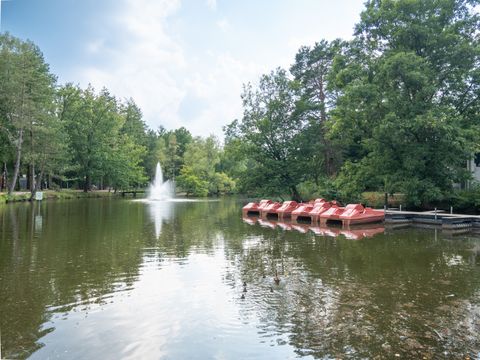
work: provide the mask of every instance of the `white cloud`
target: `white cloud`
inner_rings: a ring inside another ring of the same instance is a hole
[[[212,51],[196,51],[194,56],[187,55],[188,49],[181,39],[175,38],[169,31],[170,21],[180,7],[180,2],[167,0],[156,1],[150,0],[122,0],[109,24],[104,25],[110,29],[109,37],[90,41],[87,45],[87,52],[96,57],[101,57],[101,62],[81,69],[77,75],[84,87],[90,82],[97,89],[107,87],[112,93],[121,98],[133,98],[142,109],[147,125],[156,130],[161,124],[170,130],[184,125],[195,135],[205,135],[214,134],[222,138],[222,126],[241,116],[242,112],[240,95],[243,83],[255,80],[260,73],[269,70],[253,63],[243,62],[220,50]],[[223,27],[229,26],[226,20],[216,25]],[[197,108],[189,103],[192,98],[197,102]]]
[[[188,3],[182,4],[180,0],[119,0],[107,19],[103,18],[96,30],[97,38],[91,40],[85,45],[86,55],[91,57],[89,64],[79,69],[71,78],[79,79],[83,87],[90,83],[99,89],[105,86],[115,95],[122,98],[132,97],[142,109],[147,124],[154,129],[161,125],[171,130],[185,125],[194,135],[208,135],[213,133],[222,138],[222,126],[242,116],[241,99],[242,83],[256,82],[262,73],[267,73],[278,66],[288,69],[300,45],[312,45],[323,37],[334,38],[345,25],[330,33],[320,26],[323,22],[305,21],[304,12],[295,7],[297,22],[288,27],[278,26],[283,20],[279,18],[266,23],[260,15],[250,25],[233,16],[228,19],[221,14],[209,14],[209,9],[204,5],[202,12],[195,8],[195,13],[189,12]],[[216,10],[217,4],[216,0],[205,0],[211,10]],[[335,18],[330,14],[324,14],[330,18]],[[313,16],[314,10],[306,15]]]
[[[216,10],[217,6],[217,1],[215,0],[207,0],[207,5],[210,9],[215,10]]]
[[[189,92],[202,99],[206,105],[202,110],[193,116],[188,126],[194,134],[198,134],[207,135],[212,134],[221,135],[221,127],[242,115],[242,106],[240,96],[243,84],[249,81],[256,81],[260,73],[268,71],[266,67],[259,66],[255,63],[245,63],[238,60],[228,54],[219,54],[217,55],[211,55],[211,64],[210,71],[203,73],[195,72],[187,81],[187,87]]]
[[[226,18],[223,18],[216,23],[219,28],[224,32],[229,28],[230,24]]]
[[[120,97],[133,97],[142,109],[148,123],[155,129],[161,124],[167,124],[173,128],[181,123],[177,113],[178,107],[185,93],[176,75],[183,72],[187,66],[183,50],[179,44],[168,34],[166,27],[168,17],[174,14],[180,7],[180,1],[162,0],[158,1],[142,0],[123,0],[120,4],[109,25],[113,28],[114,32],[107,41],[101,40],[93,40],[87,47],[88,51],[103,55],[103,65],[93,65],[80,70],[80,76],[83,85],[90,83],[98,89],[105,86],[114,94]]]

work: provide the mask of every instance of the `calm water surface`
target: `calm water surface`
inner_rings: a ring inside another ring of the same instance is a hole
[[[147,203],[136,201],[104,199],[88,199],[75,201],[11,205],[0,208],[0,323],[2,356],[6,358],[61,359],[204,359],[379,358],[480,358],[480,239],[471,235],[451,237],[435,229],[377,229],[365,238],[354,232],[327,231],[302,227],[295,229],[266,222],[252,225],[241,220],[241,202],[233,200],[194,202]],[[274,283],[275,270],[281,278],[280,285]]]

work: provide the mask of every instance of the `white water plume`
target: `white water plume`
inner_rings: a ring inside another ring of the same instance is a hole
[[[148,191],[148,200],[152,200],[159,201],[168,200],[174,197],[175,192],[174,185],[171,181],[163,181],[163,175],[160,163],[157,163],[155,175],[154,180],[151,184]]]

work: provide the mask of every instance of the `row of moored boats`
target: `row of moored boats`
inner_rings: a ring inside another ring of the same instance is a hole
[[[288,218],[295,222],[300,220],[304,221],[308,221],[313,224],[325,225],[330,222],[341,222],[343,226],[348,226],[358,224],[363,224],[379,222],[383,222],[385,217],[385,211],[373,209],[369,207],[365,207],[361,204],[349,204],[345,207],[341,206],[337,201],[326,201],[323,197],[306,203],[297,203],[296,201],[274,202],[270,200],[262,200],[258,203],[254,202],[250,202],[242,208],[242,213],[244,217],[249,216],[258,216],[262,218],[275,217],[280,220]]]

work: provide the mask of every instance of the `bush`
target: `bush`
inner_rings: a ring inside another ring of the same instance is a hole
[[[317,198],[325,198],[326,200],[330,200],[337,199],[339,195],[336,188],[331,180],[327,178],[319,179],[318,185],[311,181],[307,181],[303,182],[298,185],[298,190],[302,199],[302,200],[306,201]]]
[[[209,191],[207,182],[202,180],[195,175],[193,173],[191,169],[185,166],[181,169],[181,175],[177,177],[177,183],[187,194],[187,196],[191,195],[199,197],[203,197],[207,196]]]
[[[367,206],[377,208],[383,208],[385,200],[385,193],[379,192],[364,192],[361,196],[361,202]],[[388,198],[388,207],[398,207],[402,204],[405,209],[406,203],[406,199],[404,194],[389,194],[387,200]]]
[[[472,189],[466,190],[454,190],[451,194],[447,196],[441,201],[436,202],[434,205],[439,208],[447,210],[453,205],[454,212],[474,214],[480,214],[480,185],[478,185]]]

